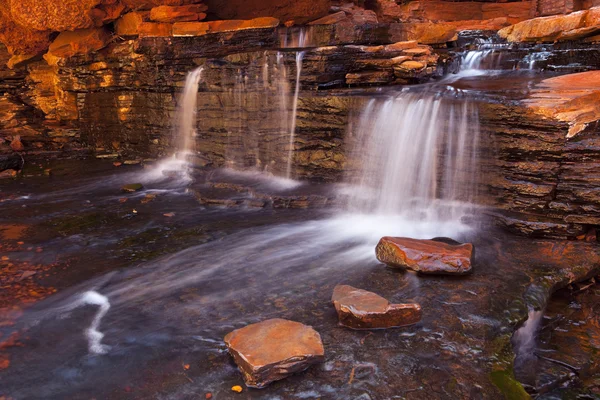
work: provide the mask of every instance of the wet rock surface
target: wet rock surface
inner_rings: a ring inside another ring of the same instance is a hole
[[[2,324],[3,340],[20,331],[13,344],[5,344],[0,353],[9,357],[9,367],[0,371],[3,391],[14,398],[152,398],[167,392],[178,398],[197,398],[198,393],[210,392],[215,398],[232,396],[231,387],[244,384],[221,339],[237,327],[262,321],[267,317],[300,321],[317,329],[327,350],[324,362],[250,394],[300,400],[309,395],[340,399],[364,397],[379,398],[501,398],[517,385],[513,372],[514,352],[510,341],[514,331],[526,320],[529,306],[539,306],[553,290],[598,274],[600,257],[597,244],[580,241],[526,239],[491,230],[480,231],[469,240],[475,244],[477,273],[459,279],[419,275],[381,267],[372,254],[375,243],[356,248],[351,240],[334,246],[322,240],[339,236],[339,225],[321,225],[328,213],[311,210],[277,209],[199,209],[193,195],[180,190],[162,192],[149,202],[146,195],[170,188],[171,181],[146,184],[146,193],[116,194],[114,189],[136,180],[135,174],[144,170],[135,166],[113,167],[110,161],[52,164],[52,179],[30,168],[24,181],[3,182],[0,222],[2,238],[3,274],[0,279],[2,305],[24,307],[17,299],[38,299],[35,309],[21,309],[21,318],[11,317],[16,326]],[[338,326],[338,318],[331,304],[331,293],[343,274],[345,284],[378,293],[393,303],[418,302],[424,310],[421,322],[398,330],[359,332]],[[99,325],[112,349],[106,356],[89,356],[83,332],[95,315],[96,307],[78,309],[63,318],[40,318],[46,311],[67,302],[73,292],[99,287],[110,298],[111,308]],[[262,255],[276,256],[283,246],[294,249],[315,238],[321,238],[316,246],[319,252],[305,251],[280,255],[275,268],[266,268]],[[8,226],[23,225],[28,229],[17,235]],[[39,301],[51,293],[50,288],[58,290],[57,297]],[[25,297],[17,297],[18,286],[25,288]],[[23,380],[24,376],[35,380],[35,385]],[[255,257],[248,257],[247,249],[251,248]],[[70,379],[75,371],[80,379]]]
[[[456,245],[444,243],[443,241],[425,240],[395,237],[383,237],[378,244],[376,250],[376,255],[378,260],[392,267],[409,269],[418,272],[426,274],[439,274],[460,275],[472,272],[473,245],[469,243]]]
[[[422,311],[420,305],[414,303],[396,304],[392,304],[382,297],[374,293],[347,285],[337,285],[334,289],[332,297],[332,301],[338,314],[340,325],[353,329],[380,329],[407,326],[417,323],[421,320]]]
[[[302,371],[312,365],[323,361],[325,353],[320,335],[312,328],[298,322],[281,319],[271,319],[238,329],[226,335],[224,341],[243,375],[247,386],[261,388],[276,380],[284,379],[291,374]]]

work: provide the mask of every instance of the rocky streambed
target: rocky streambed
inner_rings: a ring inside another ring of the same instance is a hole
[[[2,372],[2,394],[16,398],[86,398],[90,396],[117,398],[197,398],[209,393],[217,399],[238,396],[231,388],[239,385],[252,398],[496,398],[526,395],[513,374],[513,360],[519,345],[510,341],[534,310],[543,310],[552,291],[592,277],[599,273],[600,252],[594,242],[515,238],[475,221],[456,238],[474,243],[476,249],[472,274],[455,277],[426,276],[385,267],[376,260],[374,250],[383,230],[393,235],[430,238],[435,228],[396,219],[391,225],[373,216],[349,214],[330,204],[311,209],[271,208],[199,204],[195,194],[169,180],[152,181],[140,167],[117,167],[101,161],[96,171],[81,175],[77,164],[50,166],[50,177],[41,170],[10,185],[2,203],[3,275]],[[283,318],[312,326],[321,336],[325,353],[322,363],[260,390],[244,389],[241,377],[222,340],[230,331],[271,318]],[[417,302],[422,308],[421,322],[400,328],[360,332],[341,327],[330,296],[338,283],[375,292],[393,303]],[[97,326],[106,354],[88,354],[89,338],[84,334],[104,306],[80,304],[78,295],[91,291],[101,294],[110,305]],[[340,196],[339,188],[326,184],[283,189],[270,181],[236,177],[235,184],[281,193],[290,190],[329,197]],[[124,194],[120,186],[142,181],[143,190]],[[50,293],[53,286],[59,293],[42,301]],[[220,177],[221,185],[234,183]]]

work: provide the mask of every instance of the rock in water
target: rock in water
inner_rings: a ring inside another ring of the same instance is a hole
[[[392,304],[384,298],[374,293],[347,285],[337,285],[334,290],[332,300],[338,314],[340,325],[353,329],[379,329],[405,326],[420,322],[422,313],[420,305],[415,303],[401,304]]]
[[[455,245],[433,240],[425,240],[397,237],[383,237],[378,244],[376,248],[376,255],[378,260],[392,267],[404,268],[427,274],[442,274],[461,275],[471,272],[472,268],[473,244],[465,244]]]
[[[140,183],[135,183],[133,184],[129,184],[122,186],[121,190],[124,192],[135,192],[143,189],[143,185]]]
[[[324,350],[320,335],[313,328],[297,322],[281,319],[270,319],[238,329],[226,335],[224,339],[229,350],[244,377],[246,385],[250,387],[262,388],[274,381],[282,379],[293,373],[305,370],[311,365],[324,360]]]

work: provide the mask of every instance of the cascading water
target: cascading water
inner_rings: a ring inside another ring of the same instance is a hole
[[[302,68],[302,63],[304,56],[304,51],[300,51],[296,53],[296,74],[295,87],[292,105],[292,114],[290,122],[289,140],[288,161],[287,159],[286,177],[291,180],[292,176],[292,168],[294,149],[294,145],[296,125],[297,112],[298,104],[298,99],[300,88],[300,80]]]
[[[422,92],[407,92],[391,98],[370,100],[361,115],[357,130],[353,132],[354,150],[350,156],[361,168],[357,178],[353,179],[356,185],[350,193],[349,206],[350,211],[379,215],[401,215],[410,221],[459,221],[476,196],[477,156],[479,129],[477,107],[465,99],[457,102],[438,93]]]
[[[202,77],[203,67],[201,66],[188,73],[183,90],[178,100],[177,109],[174,124],[174,135],[177,139],[177,149],[173,157],[160,163],[158,167],[150,173],[149,179],[162,179],[167,175],[176,177],[186,181],[191,179],[189,172],[191,158],[195,152],[196,121],[197,119],[197,100],[199,83]]]

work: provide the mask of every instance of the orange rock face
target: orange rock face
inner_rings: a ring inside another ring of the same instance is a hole
[[[378,244],[376,248],[376,256],[379,261],[393,267],[404,268],[427,274],[447,274],[458,275],[469,273],[472,269],[473,244],[465,244],[455,245],[433,240],[422,240],[409,238],[395,237],[383,237]]]
[[[207,16],[204,12],[208,9],[205,5],[199,4],[201,5],[173,6],[161,6],[150,9],[150,20],[157,22],[165,22],[169,23],[180,22],[186,22],[202,20]]]
[[[420,305],[415,303],[403,304],[392,304],[384,298],[374,293],[347,285],[337,285],[333,291],[332,301],[339,317],[340,325],[353,329],[379,329],[405,326],[420,322],[422,314]]]
[[[576,12],[566,15],[562,15],[530,19],[504,28],[497,33],[502,37],[512,42],[549,42],[580,39],[597,34],[600,30],[600,6],[589,10]]]
[[[270,319],[238,329],[226,335],[224,340],[230,352],[243,375],[247,386],[261,388],[274,381],[282,379],[293,373],[304,370],[313,364],[324,360],[324,348],[319,334],[312,328],[297,322],[281,319]]]
[[[526,104],[542,116],[569,123],[570,127],[567,136],[569,138],[573,137],[586,128],[589,124],[600,120],[600,71],[589,71],[551,78],[544,80],[535,86],[531,92]]]
[[[74,31],[62,32],[52,43],[49,48],[48,53],[43,57],[51,64],[53,64],[52,60],[56,58],[67,58],[75,55],[84,54],[101,49],[107,45],[111,39],[110,33],[103,28],[93,28]]]
[[[211,14],[217,19],[227,20],[236,19],[250,19],[258,17],[273,17],[283,21],[292,21],[296,24],[304,24],[327,15],[331,4],[330,0],[298,0],[294,1],[272,0],[230,0],[226,1],[218,0],[208,0],[204,2],[208,5]]]

